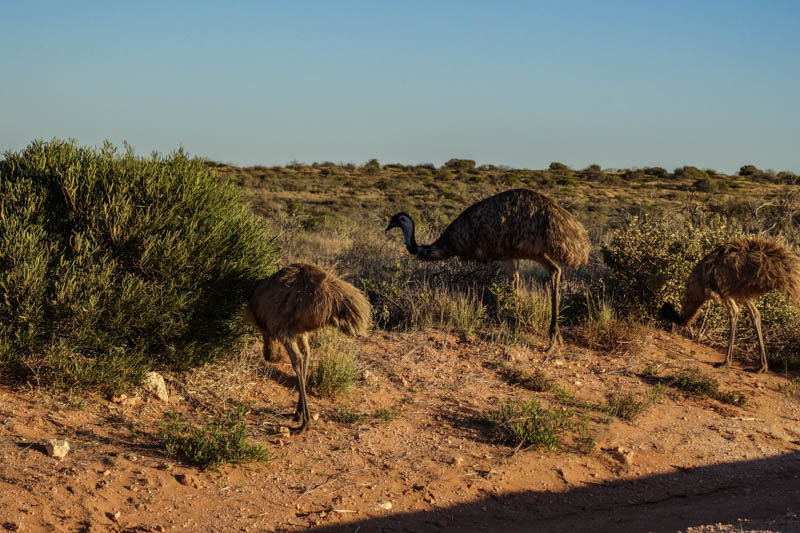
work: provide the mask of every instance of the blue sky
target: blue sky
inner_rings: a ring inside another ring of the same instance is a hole
[[[541,169],[556,160],[579,169],[593,163],[616,168],[658,165],[671,169],[686,164],[730,172],[749,162],[763,168],[800,171],[800,2],[680,2],[387,1],[183,2],[0,2],[0,150],[19,150],[35,138],[74,138],[84,145],[129,141],[139,154],[185,147],[190,153],[243,165],[325,161],[362,163],[374,157],[383,163],[441,163],[454,156],[483,162]]]

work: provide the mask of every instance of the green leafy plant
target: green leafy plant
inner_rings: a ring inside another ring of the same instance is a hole
[[[169,456],[181,456],[190,464],[205,469],[213,470],[226,463],[242,463],[252,461],[269,461],[273,459],[268,451],[260,445],[252,445],[246,442],[249,434],[244,418],[244,407],[240,406],[222,417],[211,421],[201,428],[182,422],[180,416],[174,413],[168,414],[160,432],[160,437],[164,451]]]
[[[714,398],[721,402],[737,406],[744,406],[749,402],[745,394],[728,391],[720,391],[719,383],[716,379],[706,376],[684,373],[673,377],[665,379],[664,383],[669,386],[683,391],[695,396]]]
[[[525,401],[510,400],[501,404],[498,408],[487,412],[485,418],[500,439],[512,445],[517,446],[538,448],[543,447],[554,451],[560,442],[561,435],[572,427],[572,411],[556,407],[552,409],[544,408],[535,398]]]
[[[167,156],[137,157],[129,146],[122,154],[108,142],[100,149],[83,148],[70,141],[33,142],[22,152],[6,152],[0,166],[0,370],[23,379],[63,387],[92,387],[111,392],[131,386],[156,364],[185,368],[222,357],[233,350],[245,331],[239,314],[256,282],[274,270],[279,256],[262,224],[243,202],[239,190],[227,179],[212,175],[205,161],[189,158],[182,149]]]

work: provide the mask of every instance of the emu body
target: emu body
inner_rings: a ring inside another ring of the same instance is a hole
[[[306,392],[307,369],[310,358],[309,333],[327,326],[334,326],[349,336],[365,333],[370,324],[371,307],[363,292],[329,272],[313,265],[299,263],[287,266],[261,282],[254,291],[244,317],[259,329],[264,340],[263,355],[269,362],[280,359],[279,349],[282,344],[288,353],[298,380],[299,397],[297,411],[302,425],[294,431],[301,432],[306,430],[310,421]]]
[[[752,300],[772,290],[781,290],[796,301],[800,300],[800,258],[794,254],[784,239],[780,237],[757,236],[749,239],[735,239],[715,249],[701,260],[694,268],[687,279],[681,314],[671,304],[665,303],[661,309],[662,318],[681,325],[691,325],[706,300],[714,298],[723,302],[729,311],[730,328],[725,366],[731,365],[740,303],[747,308],[757,333],[761,358],[760,372],[766,372],[768,368],[766,351],[763,339],[760,314]]]
[[[399,226],[403,232],[407,250],[421,260],[441,260],[453,257],[484,262],[501,261],[512,279],[515,291],[521,287],[519,260],[528,259],[539,263],[551,273],[551,314],[549,355],[561,341],[558,325],[560,295],[561,263],[573,268],[587,263],[590,249],[587,231],[579,221],[565,209],[546,196],[527,189],[516,189],[503,192],[473,204],[456,218],[432,245],[420,245],[415,241],[415,224],[408,214],[401,212],[392,217],[386,231]]]

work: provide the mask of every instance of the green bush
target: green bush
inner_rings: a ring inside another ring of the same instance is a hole
[[[20,152],[6,152],[0,167],[0,371],[43,384],[118,390],[138,381],[152,366],[163,364],[180,369],[229,354],[244,330],[239,314],[257,280],[274,271],[278,256],[272,240],[256,217],[247,209],[235,185],[211,173],[205,160],[188,158],[182,149],[168,156],[136,157],[129,146],[123,154],[107,143],[100,149],[78,147],[75,142],[36,141]]]
[[[449,160],[444,164],[443,168],[455,170],[462,170],[467,171],[475,169],[477,163],[473,160],[467,159],[460,159],[454,158]]]
[[[496,436],[501,440],[515,446],[522,446],[536,448],[544,447],[552,451],[556,449],[561,440],[561,434],[573,428],[572,415],[571,411],[557,407],[550,409],[542,407],[536,399],[523,400],[509,400],[486,412],[485,417],[486,422],[492,427]]]
[[[696,180],[704,179],[708,179],[709,175],[705,171],[701,170],[696,167],[692,166],[684,166],[675,169],[674,173],[676,177],[681,177]]]
[[[665,169],[661,167],[647,167],[643,169],[645,174],[659,178],[665,178],[669,176],[669,172]]]
[[[240,406],[235,410],[230,412],[225,416],[209,422],[203,427],[196,427],[182,422],[179,415],[173,413],[167,414],[167,421],[163,422],[159,436],[165,452],[168,456],[181,456],[190,464],[204,469],[213,470],[226,463],[242,463],[252,461],[262,461],[267,462],[272,460],[270,453],[260,445],[252,445],[246,442],[249,434],[244,418],[244,407]]]
[[[602,250],[604,260],[609,270],[607,283],[618,310],[630,314],[654,316],[663,302],[669,301],[675,304],[680,304],[688,275],[699,260],[716,247],[742,233],[737,224],[719,215],[689,217],[668,215],[641,218],[633,217],[627,225],[613,232],[609,243]]]

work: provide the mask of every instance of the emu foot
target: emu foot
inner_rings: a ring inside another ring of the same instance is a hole
[[[563,345],[563,339],[558,328],[550,331],[550,340],[549,345],[545,353],[545,363],[552,354],[560,352],[559,348]]]
[[[303,433],[308,429],[308,425],[306,424],[307,425],[302,425],[296,428],[290,428],[290,433],[293,435],[299,435]]]
[[[759,373],[766,373],[768,370],[768,366],[766,365],[762,365],[762,366],[754,372]]]
[[[714,363],[712,366],[716,368],[727,368],[731,367],[731,364],[727,361],[722,362]]]
[[[310,420],[303,420],[300,426],[295,428],[290,428],[290,433],[294,435],[298,435],[303,433],[309,428],[310,424]]]

